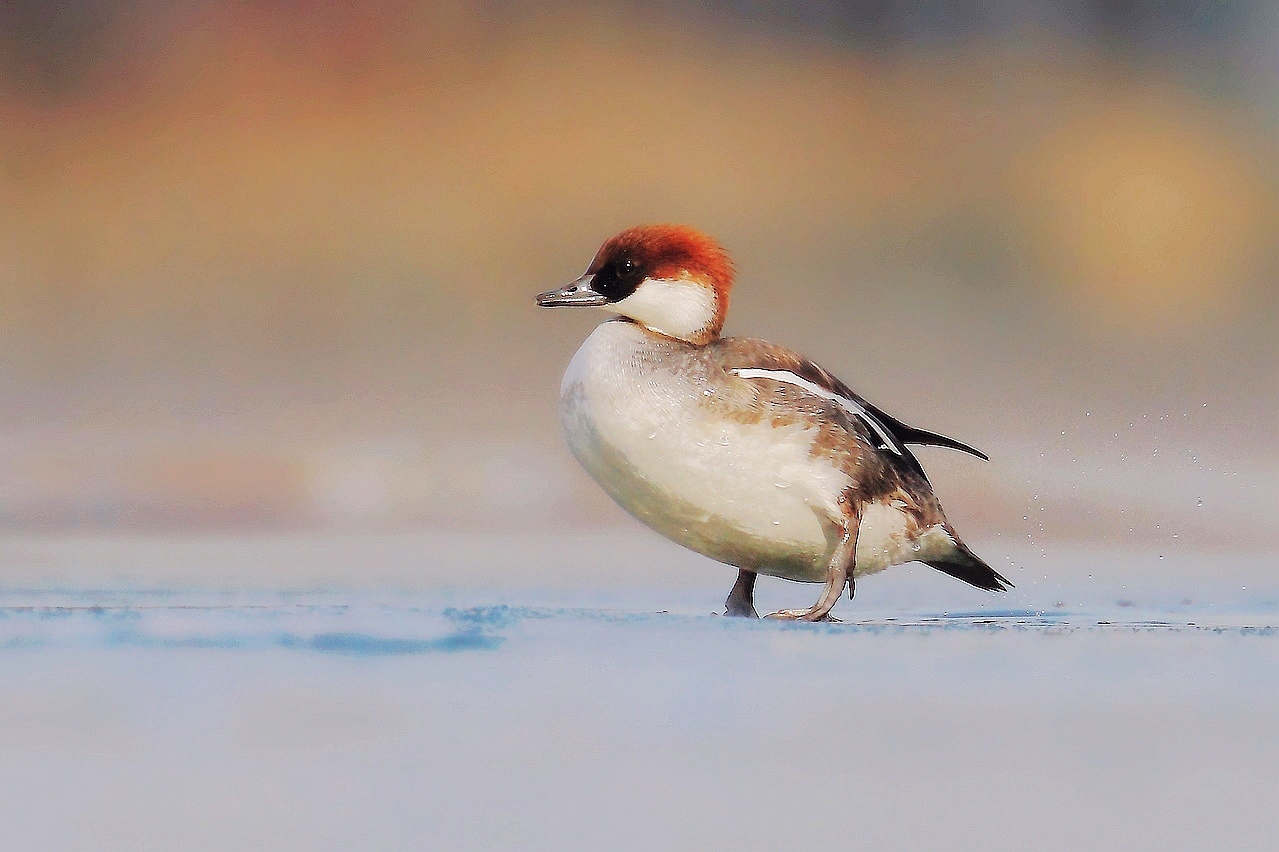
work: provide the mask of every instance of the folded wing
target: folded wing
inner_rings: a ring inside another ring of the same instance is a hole
[[[864,425],[879,443],[879,448],[904,458],[911,457],[905,445],[910,444],[944,447],[968,453],[984,460],[990,460],[986,454],[972,446],[952,438],[905,424],[863,399],[832,374],[805,358],[782,347],[765,341],[737,338],[727,338],[720,341],[725,356],[724,365],[731,373],[745,379],[764,379],[779,382],[835,404]]]

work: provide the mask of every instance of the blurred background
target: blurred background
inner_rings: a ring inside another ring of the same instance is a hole
[[[634,527],[578,469],[562,445],[555,409],[560,373],[600,314],[535,310],[532,295],[579,275],[602,240],[630,224],[677,220],[712,232],[736,257],[740,274],[727,330],[798,347],[896,417],[981,446],[991,463],[931,448],[919,451],[955,524],[997,566],[1068,543],[1154,554],[1279,549],[1279,240],[1279,6],[1266,2],[1101,0],[605,3],[67,0],[11,0],[0,7],[0,527],[12,536],[441,532],[516,535]]]

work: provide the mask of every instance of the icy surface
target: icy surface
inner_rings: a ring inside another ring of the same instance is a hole
[[[322,590],[299,588],[283,568],[267,576],[279,587],[218,589],[208,566],[167,591],[117,581],[157,555],[122,546],[109,572],[75,573],[91,547],[29,551],[60,584],[36,589],[21,572],[0,593],[0,800],[9,848],[64,849],[166,848],[287,849],[559,848],[1271,848],[1279,831],[1279,603],[1271,558],[1233,557],[1145,561],[1071,553],[1011,574],[1019,590],[1004,597],[983,596],[929,570],[906,570],[864,582],[856,601],[839,604],[843,624],[802,625],[732,620],[712,615],[732,579],[716,566],[665,584],[661,567],[632,586],[600,587],[571,572],[528,589],[511,576],[393,589],[378,581]],[[319,552],[223,544],[183,551],[186,568],[213,559],[322,561]],[[760,582],[765,607],[803,605],[816,587]]]

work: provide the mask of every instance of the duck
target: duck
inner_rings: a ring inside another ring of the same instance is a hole
[[[790,349],[761,339],[721,336],[736,272],[732,259],[716,240],[689,225],[660,224],[632,227],[605,240],[580,278],[535,297],[540,307],[594,307],[611,315],[591,332],[568,363],[559,392],[559,415],[570,453],[603,491],[634,518],[674,542],[739,571],[725,602],[724,615],[755,618],[754,591],[758,574],[823,586],[812,607],[775,611],[766,618],[825,622],[846,588],[852,600],[857,579],[915,560],[978,588],[994,592],[1012,588],[1012,583],[971,551],[947,519],[922,466],[907,445],[943,446],[989,460],[980,450],[944,435],[911,427],[863,399],[830,372]]]

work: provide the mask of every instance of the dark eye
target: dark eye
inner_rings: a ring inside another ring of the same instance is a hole
[[[638,263],[628,257],[614,258],[602,267],[595,276],[591,288],[613,302],[620,301],[633,293],[643,277]]]

